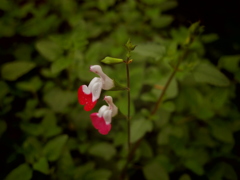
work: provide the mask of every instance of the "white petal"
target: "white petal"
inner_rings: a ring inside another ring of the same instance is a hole
[[[112,104],[112,117],[113,117],[118,114],[118,108],[114,105],[116,104]]]
[[[91,91],[92,91],[92,100],[93,102],[97,100],[98,99],[99,99],[101,93],[102,87],[102,83],[98,82],[94,84]]]
[[[102,87],[102,80],[100,78],[94,77],[96,78],[93,78],[88,87],[92,93],[92,100],[93,102],[98,99],[99,99],[101,93]]]
[[[110,124],[112,119],[112,110],[109,109],[109,110],[104,111],[103,115],[104,121],[105,119],[106,124]]]
[[[118,111],[118,109],[113,102],[113,100],[111,96],[105,96],[104,99],[108,104],[109,105],[109,109],[113,110],[112,111],[112,117],[116,115],[117,115]]]
[[[101,79],[96,77],[94,77],[91,81],[89,85],[88,86],[88,87],[91,91],[93,85],[97,82],[101,81]]]
[[[83,87],[83,92],[86,94],[90,94],[91,92],[89,88],[85,85],[81,86]]]
[[[108,90],[114,87],[114,81],[106,75],[102,77],[103,81],[103,86],[101,87],[105,90]]]
[[[105,105],[104,105],[99,109],[98,114],[98,116],[101,117],[103,116],[104,112],[108,110],[109,107]]]

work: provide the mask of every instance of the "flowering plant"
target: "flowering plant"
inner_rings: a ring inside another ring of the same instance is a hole
[[[80,104],[83,105],[84,105],[84,110],[88,111],[92,110],[97,102],[98,98],[99,99],[102,89],[107,90],[108,90],[114,87],[114,81],[105,74],[102,70],[101,66],[97,65],[92,65],[94,66],[90,66],[90,70],[100,76],[101,77],[97,77],[93,78],[88,86],[84,85],[80,86],[78,90],[78,99]]]

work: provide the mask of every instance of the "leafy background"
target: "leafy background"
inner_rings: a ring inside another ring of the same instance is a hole
[[[120,114],[113,119],[111,132],[106,136],[102,136],[93,128],[89,119],[90,112],[84,112],[83,107],[77,103],[77,90],[80,85],[89,83],[94,76],[89,70],[89,65],[98,64],[106,55],[124,59],[126,51],[123,46],[130,37],[137,46],[132,55],[133,61],[130,65],[132,102],[131,103],[131,142],[139,144],[128,167],[127,172],[129,179],[163,180],[174,179],[186,180],[193,179],[223,179],[234,180],[239,179],[238,168],[240,164],[239,154],[240,116],[238,103],[239,97],[240,70],[239,66],[240,56],[237,52],[240,48],[239,37],[234,19],[230,14],[220,21],[213,12],[219,12],[225,4],[216,5],[206,1],[185,5],[182,1],[168,0],[103,0],[87,1],[65,0],[38,1],[22,0],[11,1],[1,0],[0,7],[0,41],[1,69],[0,94],[0,126],[1,168],[0,179],[14,180],[43,179],[81,179],[85,180],[98,179],[102,180],[119,178],[127,158],[127,147],[126,108],[127,100],[125,91],[105,92],[100,96],[111,95],[120,110]],[[162,103],[156,114],[149,119],[149,115],[166,82],[174,68],[178,59],[184,51],[181,47],[190,35],[188,28],[192,23],[199,20],[205,25],[205,32],[194,38],[194,42],[190,45],[186,58],[181,62],[180,66],[165,95]],[[110,66],[102,65],[104,72],[124,84],[126,81],[124,64]],[[204,4],[214,7],[201,17]],[[238,7],[232,1],[224,7]],[[104,103],[100,100],[94,112]],[[201,9],[196,12],[196,5]],[[208,12],[215,15],[208,17]]]

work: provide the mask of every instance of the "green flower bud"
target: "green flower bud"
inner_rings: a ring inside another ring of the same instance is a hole
[[[129,51],[133,51],[135,49],[136,45],[133,45],[130,40],[130,38],[125,45],[128,50]]]
[[[106,57],[102,60],[100,61],[106,64],[114,64],[123,63],[124,61],[125,60],[121,59],[110,57]]]

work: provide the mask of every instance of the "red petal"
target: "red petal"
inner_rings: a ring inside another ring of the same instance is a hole
[[[103,118],[98,117],[98,113],[92,113],[90,116],[93,126],[97,129],[99,129],[101,127],[104,122],[102,121],[104,121]]]
[[[111,124],[106,125],[108,124],[106,124],[100,128],[99,129],[99,133],[104,135],[108,134],[111,129]]]
[[[92,93],[88,94],[85,94],[83,91],[83,85],[79,87],[78,92],[78,100],[81,105],[85,105],[84,108],[85,111],[89,111],[93,109],[97,102],[97,100],[93,102],[92,101]]]
[[[104,117],[100,117],[99,118],[98,113],[93,113],[90,115],[93,126],[97,129],[98,129],[99,133],[104,135],[108,134],[111,129],[111,124],[106,125],[108,124],[106,124],[104,119],[102,118]]]

